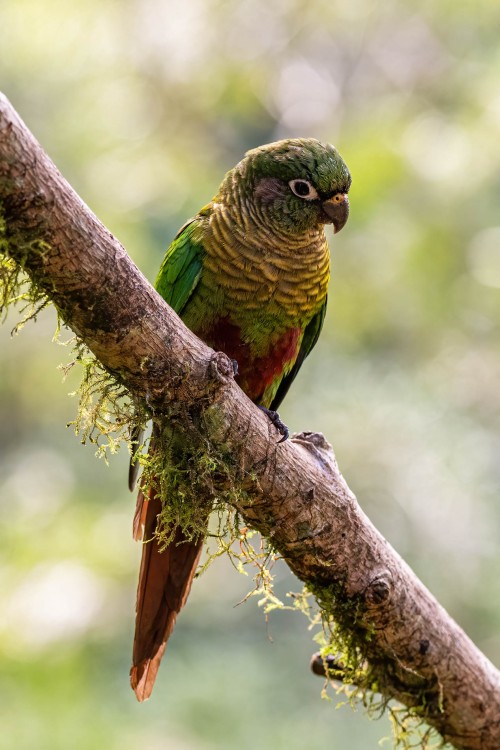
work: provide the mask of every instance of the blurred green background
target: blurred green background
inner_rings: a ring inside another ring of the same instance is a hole
[[[325,331],[288,397],[281,415],[292,429],[322,430],[334,444],[342,472],[370,517],[493,662],[500,663],[500,510],[497,496],[500,482],[500,5],[486,0],[422,0],[418,2],[210,0],[2,0],[0,7],[0,86],[75,189],[124,245],[141,269],[153,279],[165,249],[178,227],[213,195],[225,171],[253,146],[287,136],[314,136],[335,143],[352,170],[351,219],[333,243],[334,273]],[[66,395],[78,381],[62,383],[56,368],[70,353],[51,342],[56,316],[49,310],[12,340],[13,315],[0,330],[0,698],[0,750],[120,748],[159,750],[374,748],[390,727],[320,699],[321,683],[307,671],[312,638],[299,614],[275,613],[268,627],[254,600],[235,608],[251,584],[220,559],[196,585],[170,644],[152,700],[140,706],[127,685],[139,551],[130,534],[134,501],[126,489],[126,455],[117,456],[108,468],[64,426],[76,413],[76,403]],[[297,583],[283,566],[277,570],[278,591],[297,590]]]

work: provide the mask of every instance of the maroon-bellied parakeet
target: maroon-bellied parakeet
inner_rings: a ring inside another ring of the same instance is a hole
[[[352,181],[347,167],[334,146],[311,139],[288,139],[253,149],[225,176],[215,198],[181,229],[166,252],[155,287],[191,330],[215,350],[224,352],[237,363],[237,383],[258,406],[274,412],[282,401],[303,362],[317,341],[325,315],[330,268],[330,256],[323,225],[332,224],[336,233],[345,225],[349,214],[348,192]],[[171,544],[161,553],[155,533],[162,502],[151,488],[145,496],[140,491],[135,520],[136,537],[144,539],[137,603],[131,683],[139,701],[150,696],[167,640],[189,593],[203,544],[202,536],[187,541],[182,528],[175,528]]]

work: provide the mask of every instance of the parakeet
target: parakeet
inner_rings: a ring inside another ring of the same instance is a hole
[[[156,281],[156,289],[181,317],[188,327],[212,348],[226,353],[237,365],[236,382],[257,405],[273,413],[281,403],[304,360],[317,341],[325,315],[330,268],[330,256],[323,225],[332,224],[336,233],[346,224],[349,211],[348,192],[352,181],[347,167],[334,146],[311,139],[287,139],[253,149],[226,174],[214,199],[181,228],[167,251]],[[152,489],[146,499],[140,491],[135,519],[136,536],[144,538],[136,611],[136,623],[131,684],[139,701],[150,696],[166,643],[188,595],[202,549],[203,539],[187,541],[179,527],[166,551],[160,552],[154,535],[161,503]]]

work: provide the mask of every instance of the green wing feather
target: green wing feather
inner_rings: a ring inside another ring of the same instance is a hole
[[[270,408],[275,411],[280,405],[287,393],[290,387],[305,359],[313,349],[319,337],[323,324],[326,312],[327,302],[326,297],[324,303],[319,311],[311,320],[305,329],[298,355],[294,365],[288,374],[282,379]]]
[[[155,285],[158,292],[177,313],[181,314],[198,283],[202,269],[204,252],[201,235],[199,219],[195,218],[185,224],[180,230],[169,247],[163,260]]]

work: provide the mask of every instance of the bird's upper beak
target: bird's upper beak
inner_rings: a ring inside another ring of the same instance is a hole
[[[349,203],[347,193],[338,193],[333,196],[322,203],[323,209],[326,215],[331,221],[334,227],[334,232],[337,233],[342,229],[348,219],[349,211]]]

